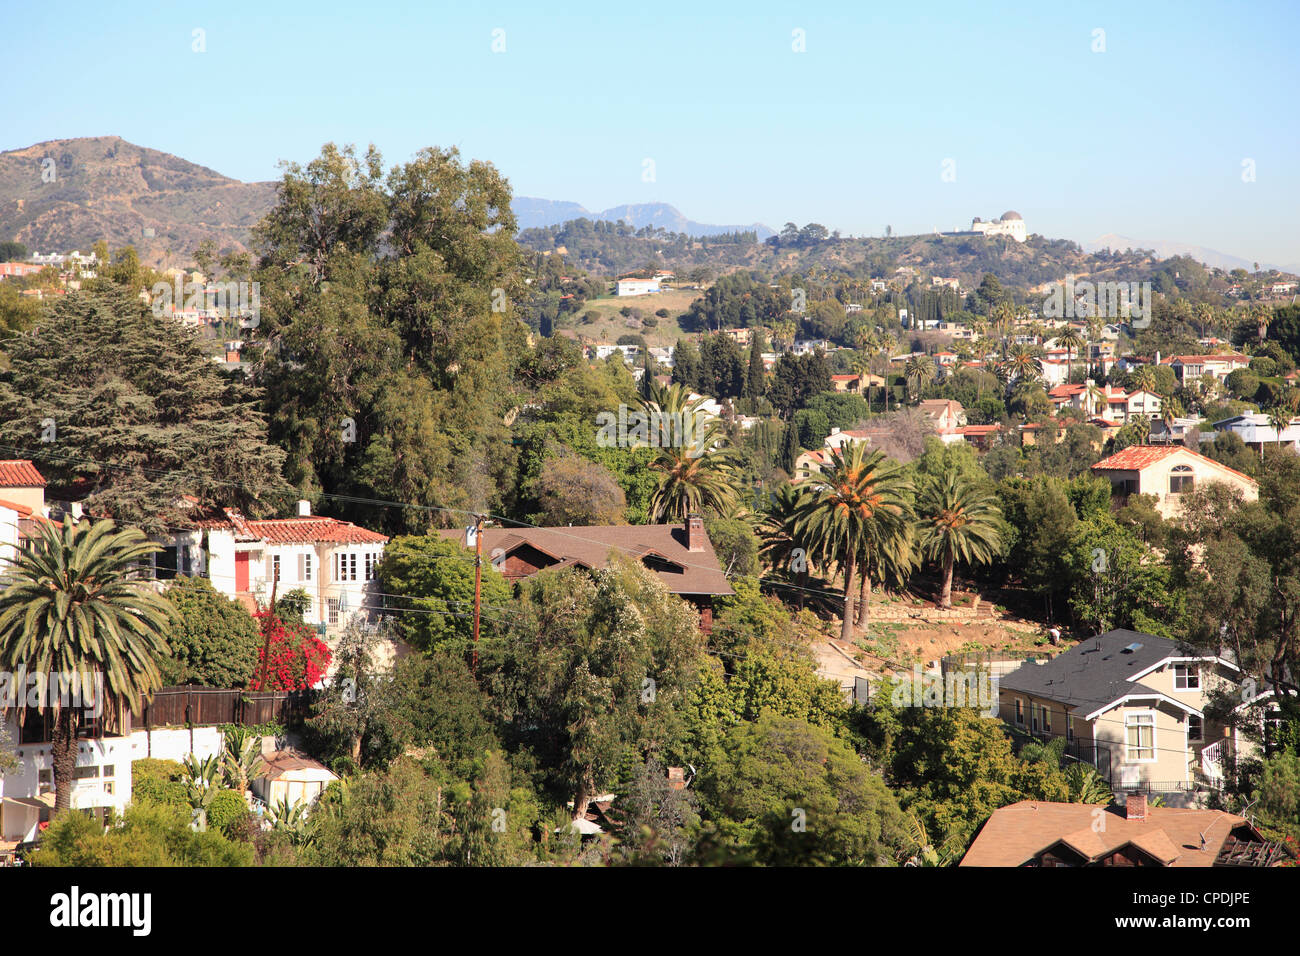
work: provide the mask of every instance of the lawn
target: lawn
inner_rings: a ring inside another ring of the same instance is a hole
[[[669,289],[656,294],[622,297],[606,296],[586,301],[581,310],[562,326],[597,341],[616,343],[619,336],[626,334],[641,334],[650,346],[668,346],[687,336],[676,320],[699,295],[698,290],[683,290]],[[627,326],[627,320],[620,312],[625,307],[638,308],[644,314],[650,316],[659,309],[667,309],[669,314],[668,318],[656,317],[659,324],[653,328],[632,329]],[[582,314],[591,311],[599,312],[601,318],[590,324],[583,323]]]

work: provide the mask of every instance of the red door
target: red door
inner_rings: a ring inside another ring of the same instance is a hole
[[[249,552],[237,552],[235,556],[235,587],[237,593],[246,593],[249,589]]]

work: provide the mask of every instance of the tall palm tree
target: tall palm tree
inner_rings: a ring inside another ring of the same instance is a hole
[[[935,372],[936,364],[933,357],[926,355],[912,355],[905,363],[904,372],[909,394],[909,400],[917,396],[912,395],[913,382],[915,382],[915,390],[919,393],[922,381],[928,377],[932,378]]]
[[[1055,336],[1056,346],[1065,348],[1067,352],[1067,380],[1071,377],[1074,370],[1073,365],[1073,358],[1084,346],[1083,338],[1075,328],[1067,325],[1064,331]]]
[[[1136,369],[1133,373],[1131,380],[1135,390],[1142,390],[1150,392],[1154,392],[1157,383],[1155,369],[1150,364],[1144,364]]]
[[[162,686],[156,659],[168,653],[165,634],[176,614],[170,602],[137,576],[139,564],[161,548],[136,529],[119,530],[111,520],[74,522],[67,517],[61,525],[38,521],[35,534],[19,548],[7,572],[8,583],[0,593],[0,670],[42,675],[58,689],[63,679],[73,701],[98,701],[101,681],[111,702],[125,699],[133,713],[138,713],[142,699]],[[60,693],[46,693],[38,706],[51,712],[55,724],[51,748],[56,813],[69,808],[77,750],[77,731],[85,704],[63,705]]]
[[[953,469],[923,485],[918,500],[919,529],[918,542],[923,554],[940,564],[943,577],[939,605],[944,608],[951,607],[952,585],[956,563],[989,563],[1001,545],[999,527],[1001,512],[994,496],[984,493],[970,480]]]
[[[1031,349],[1023,345],[1017,345],[1012,349],[1007,361],[1010,377],[1027,382],[1034,382],[1041,378],[1042,372],[1041,364]]]
[[[807,487],[787,483],[775,491],[759,523],[760,553],[777,578],[794,577],[800,588],[807,583],[810,564],[817,562],[817,556],[812,554],[812,542],[803,533],[798,523],[799,510]],[[803,606],[803,591],[799,589],[797,599],[800,607]]]
[[[1089,381],[1085,388],[1085,416],[1095,415],[1098,414],[1098,408],[1104,406],[1105,393],[1101,387],[1093,380]]]
[[[891,462],[879,451],[869,451],[866,442],[849,442],[844,448],[833,450],[828,460],[812,478],[812,486],[798,508],[796,526],[801,534],[816,543],[817,554],[824,556],[842,572],[844,583],[842,639],[852,640],[854,624],[854,585],[863,550],[874,542],[888,541],[911,520],[912,514],[906,497],[909,487],[899,467]]]
[[[1274,407],[1267,412],[1270,425],[1275,430],[1275,443],[1280,450],[1283,432],[1291,425],[1292,417],[1288,409],[1281,407]],[[1261,440],[1261,461],[1263,458],[1264,442]]]
[[[900,526],[884,528],[883,533],[868,535],[864,540],[858,562],[859,590],[857,600],[855,626],[860,629],[867,626],[871,594],[875,585],[902,587],[918,566],[917,551],[913,524],[906,523]]]
[[[650,442],[658,451],[649,467],[660,474],[659,485],[651,500],[652,518],[659,522],[684,519],[687,514],[707,510],[725,514],[739,495],[738,480],[733,461],[733,451],[728,446],[723,422],[702,408],[703,398],[690,399],[688,390],[678,383],[666,389],[653,387],[650,398],[642,401],[642,411],[649,416]]]

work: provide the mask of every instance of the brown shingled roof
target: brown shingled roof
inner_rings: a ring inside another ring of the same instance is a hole
[[[1123,810],[1115,807],[1103,809],[1094,805],[1035,801],[1023,801],[996,810],[980,830],[960,866],[1017,867],[1032,861],[1039,853],[1064,843],[1091,863],[1125,847],[1135,846],[1167,867],[1212,867],[1221,848],[1231,835],[1254,834],[1244,817],[1221,811],[1157,807],[1147,807],[1145,820],[1128,820]]]
[[[682,525],[631,525],[627,526],[576,526],[556,528],[495,528],[482,530],[483,553],[488,556],[499,548],[507,553],[525,544],[569,564],[598,568],[607,566],[611,552],[637,557],[652,554],[681,567],[681,571],[653,569],[670,592],[680,594],[728,595],[734,593],[709,542],[703,551],[688,551],[686,533]],[[445,539],[463,541],[464,530],[448,529],[439,532]]]

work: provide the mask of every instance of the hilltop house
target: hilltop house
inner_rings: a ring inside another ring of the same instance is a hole
[[[1260,413],[1247,413],[1213,423],[1213,429],[1217,432],[1231,432],[1237,434],[1248,447],[1260,453],[1265,444],[1290,445],[1293,449],[1300,450],[1300,419],[1290,418],[1287,424],[1279,430],[1273,423],[1268,414]]]
[[[1162,409],[1161,397],[1147,390],[1138,389],[1130,393],[1123,389],[1108,385],[1098,387],[1092,379],[1082,384],[1065,384],[1056,386],[1048,392],[1048,397],[1057,412],[1067,406],[1077,413],[1081,418],[1096,416],[1109,423],[1126,424],[1135,418],[1152,419],[1158,417]]]
[[[556,528],[515,527],[482,529],[481,549],[490,558],[491,566],[513,583],[553,567],[574,567],[589,570],[606,567],[613,552],[633,557],[655,573],[668,590],[691,603],[701,614],[701,628],[708,632],[712,625],[714,597],[734,594],[716,555],[699,515],[689,515],[683,525],[571,526]],[[453,529],[438,532],[445,538],[458,541],[468,549],[476,546],[473,527],[461,531]]]
[[[1157,510],[1166,518],[1175,517],[1181,506],[1181,495],[1209,482],[1221,482],[1239,490],[1245,499],[1251,501],[1258,499],[1258,483],[1252,478],[1181,445],[1136,445],[1127,448],[1092,465],[1092,472],[1110,480],[1116,499],[1132,494],[1148,494],[1157,497]]]
[[[1229,353],[1209,355],[1185,355],[1171,356],[1160,360],[1159,364],[1169,366],[1173,371],[1179,383],[1185,386],[1207,374],[1219,381],[1224,381],[1231,372],[1249,367],[1250,357],[1242,354]]]

